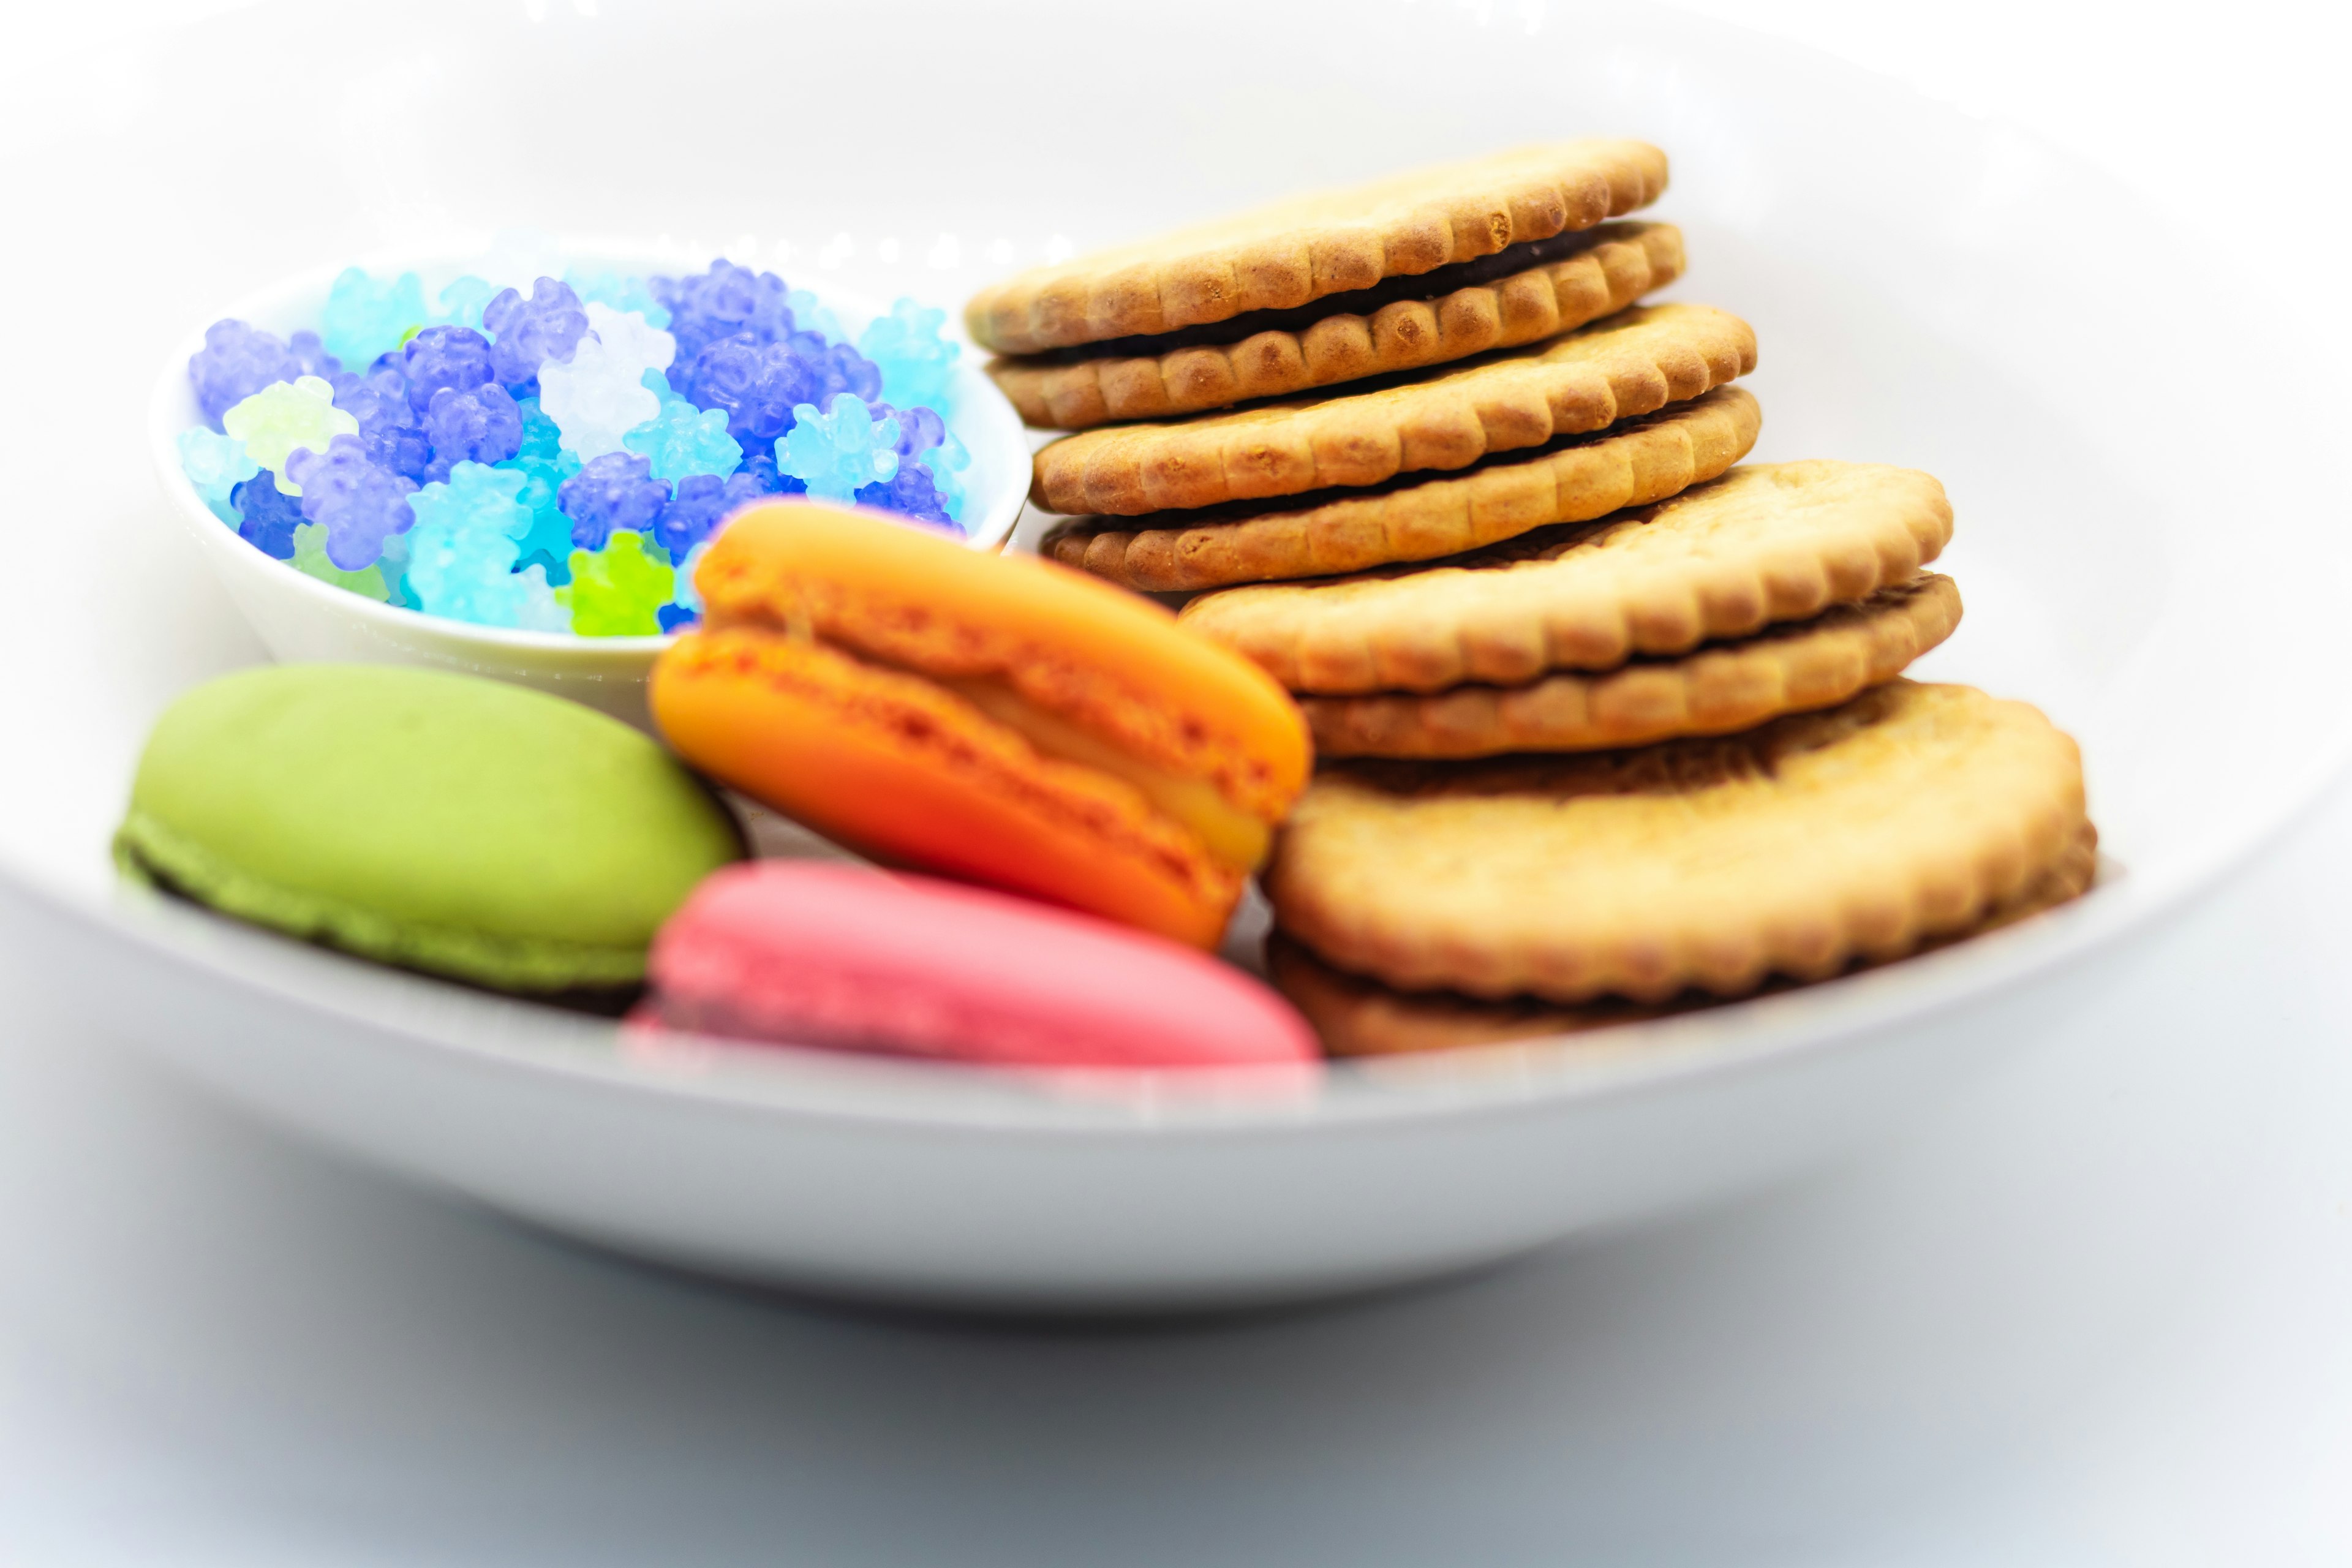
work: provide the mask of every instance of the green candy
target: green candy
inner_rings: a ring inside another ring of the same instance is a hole
[[[395,666],[288,665],[246,670],[206,683],[176,700],[152,731],[114,847],[119,866],[226,913],[377,960],[521,993],[626,985],[642,980],[651,937],[704,876],[744,854],[738,826],[708,790],[655,742],[619,721],[561,699],[491,680]]]

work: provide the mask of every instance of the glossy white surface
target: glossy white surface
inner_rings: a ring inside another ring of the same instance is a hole
[[[5,626],[21,661],[55,675],[10,693],[11,721],[57,762],[7,776],[2,919],[86,1011],[282,1121],[384,1164],[604,1241],[697,1264],[866,1293],[1009,1305],[1130,1306],[1264,1299],[1411,1278],[1734,1191],[1887,1128],[1994,1056],[2051,1037],[2127,972],[2132,949],[2308,794],[2340,754],[2347,719],[2311,699],[2347,582],[2345,533],[2311,503],[2301,469],[2244,462],[2320,420],[2315,405],[2246,408],[2198,389],[2297,373],[2284,345],[2185,333],[2166,340],[2162,376],[2117,370],[2168,306],[2218,288],[2115,183],[2015,135],[1811,58],[1645,15],[1612,21],[1572,49],[1497,43],[1496,11],[1390,14],[1355,37],[1354,71],[1299,83],[1285,63],[1332,44],[1324,17],[1251,10],[1257,52],[1234,59],[1213,27],[1161,41],[1129,80],[1223,82],[1219,113],[1042,144],[1014,125],[926,129],[913,111],[874,128],[864,155],[796,170],[793,252],[814,266],[886,247],[951,297],[971,279],[1016,261],[1312,180],[1583,126],[1647,133],[1671,147],[1696,272],[1680,293],[1736,307],[1759,328],[1767,457],[1828,454],[1915,463],[1942,474],[1957,497],[1969,624],[1927,669],[2040,700],[2086,743],[2096,813],[2124,874],[2087,900],[2033,925],[1854,981],[1627,1033],[1611,1048],[1460,1059],[1374,1079],[1344,1075],[1305,1108],[1026,1096],[942,1071],[771,1056],[630,1058],[603,1027],[374,972],[175,910],[110,902],[100,849],[145,719],[199,675],[254,655],[136,480],[85,458],[90,571],[47,579]],[[487,120],[439,109],[530,100],[501,64],[527,52],[570,90],[634,91],[631,71],[667,27],[758,35],[764,13],[662,10],[483,21],[404,12],[417,39],[468,33],[466,51],[399,47],[331,93],[285,60],[280,91],[339,107],[341,140],[277,149],[274,176],[334,212],[426,245],[476,196],[421,172],[464,166]],[[211,164],[152,138],[138,201],[95,209],[89,298],[133,298],[171,335],[231,291],[207,268],[274,276],[320,239],[318,213],[189,204]],[[646,196],[646,227],[720,232],[755,209],[732,167],[678,166],[659,120],[584,123],[558,149],[508,137],[533,202],[586,199],[579,167],[675,174]],[[1046,69],[1045,24],[1011,34],[981,12],[942,7],[908,35],[908,59]],[[104,237],[167,210],[194,236],[189,268],[132,291]],[[272,14],[227,17],[192,36],[183,71],[229,70],[310,35]],[[768,127],[757,49],[741,50],[740,97],[707,79],[698,132],[749,139]],[[919,236],[891,187],[856,168],[962,168]],[[284,105],[263,98],[201,109],[221,144],[260,148]],[[856,80],[809,77],[801,107],[847,122]],[[197,117],[183,76],[166,76],[140,114]],[[1301,103],[1357,134],[1299,141]],[[982,171],[1024,169],[978,204]],[[83,375],[57,337],[32,346]],[[2213,517],[2263,518],[2224,539]],[[55,453],[90,436],[53,425]]]
[[[368,600],[295,571],[247,544],[207,509],[181,466],[175,439],[201,420],[185,367],[213,321],[236,318],[283,335],[317,324],[331,281],[347,261],[265,286],[212,310],[172,348],[149,395],[147,437],[158,486],[169,507],[251,629],[274,658],[283,660],[405,663],[453,669],[527,685],[591,705],[646,727],[644,685],[667,637],[588,637],[471,625]],[[971,454],[966,480],[966,542],[981,550],[1003,549],[1022,515],[1028,486],[1030,442],[1014,409],[978,366],[968,343],[952,376],[952,428]],[[535,265],[517,268],[495,247],[428,258],[406,252],[354,258],[379,276],[416,269],[431,300],[451,279],[469,272],[502,286],[536,268],[609,268],[641,277],[702,269],[711,259],[674,247],[656,254],[541,239]],[[852,338],[887,307],[830,284],[822,298]],[[531,237],[515,236],[505,244],[519,250]]]

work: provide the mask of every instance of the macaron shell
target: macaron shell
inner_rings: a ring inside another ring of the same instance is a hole
[[[394,666],[288,665],[238,672],[187,692],[158,721],[142,755],[117,849],[124,862],[226,912],[373,957],[509,988],[537,990],[631,983],[642,973],[646,943],[702,877],[743,852],[737,826],[706,789],[646,736],[580,705],[492,680]]]
[[[672,1026],[766,1040],[895,1051],[999,1066],[1121,1068],[1295,1067],[1318,1058],[1311,1033],[1298,1014],[1268,988],[1203,953],[1086,917],[984,889],[838,865],[767,860],[722,871],[709,879],[662,931],[653,949],[651,1016]]]
[[[1157,812],[1131,787],[1099,772],[1042,755],[1022,737],[955,695],[921,678],[869,665],[818,644],[746,628],[684,635],[655,665],[647,695],[663,736],[697,767],[873,858],[1006,888],[1204,948],[1217,942],[1243,887],[1242,873],[1216,863],[1194,837]]]
[[[1031,701],[1086,726],[1154,765],[1211,779],[1238,806],[1276,822],[1304,787],[1313,757],[1304,719],[1287,694],[1249,659],[1180,626],[1165,608],[1083,574],[1034,557],[984,555],[931,533],[852,510],[805,502],[778,500],[739,512],[702,562],[696,579],[711,628],[741,624],[805,631],[881,661],[938,678],[1001,679]]]

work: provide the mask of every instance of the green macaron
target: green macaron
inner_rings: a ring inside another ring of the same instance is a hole
[[[395,666],[286,665],[240,671],[189,691],[166,710],[147,741],[115,849],[121,866],[224,912],[373,959],[521,993],[623,986],[642,980],[650,939],[703,877],[744,854],[738,826],[710,793],[652,739],[576,703],[492,680]]]

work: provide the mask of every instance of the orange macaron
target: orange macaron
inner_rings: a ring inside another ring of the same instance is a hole
[[[1202,946],[1212,946],[1312,766],[1307,727],[1293,700],[1252,662],[1181,627],[1163,607],[1051,562],[978,552],[947,536],[856,510],[796,500],[764,503],[738,515],[710,548],[695,578],[706,607],[703,629],[682,636],[655,664],[648,694],[662,735],[696,767],[876,859],[1025,893]]]

